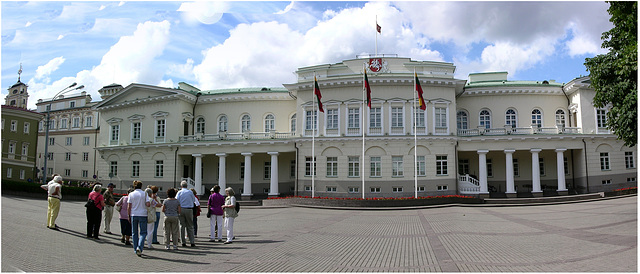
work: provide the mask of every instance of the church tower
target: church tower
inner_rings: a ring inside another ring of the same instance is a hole
[[[5,105],[26,109],[27,108],[28,98],[29,96],[27,91],[28,87],[26,84],[21,82],[20,77],[22,70],[22,66],[21,64],[18,73],[18,81],[8,89],[9,92],[5,99]]]

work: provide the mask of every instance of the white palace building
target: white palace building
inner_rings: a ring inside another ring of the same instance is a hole
[[[451,195],[455,194],[504,197],[554,195],[598,192],[636,185],[636,149],[628,147],[604,126],[607,109],[594,108],[592,102],[595,92],[589,85],[589,77],[577,78],[566,84],[550,81],[508,81],[506,72],[470,74],[468,80],[454,79],[455,66],[451,63],[412,60],[408,58],[367,56],[337,63],[298,68],[296,82],[279,87],[202,90],[182,82],[178,88],[167,88],[134,83],[126,87],[101,90],[104,100],[93,105],[100,128],[95,149],[98,157],[97,178],[104,182],[110,181],[125,190],[134,179],[166,188],[179,186],[181,180],[188,180],[201,195],[214,185],[233,188],[245,198],[291,195],[330,197],[406,197],[421,196]],[[424,91],[425,111],[418,108],[415,103],[414,70]],[[365,68],[371,90],[371,108],[363,104],[363,74]],[[319,111],[313,95],[315,75],[322,95],[323,112]]]

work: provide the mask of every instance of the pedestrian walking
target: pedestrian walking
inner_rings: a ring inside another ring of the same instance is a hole
[[[164,222],[164,227],[165,249],[169,250],[171,241],[173,241],[173,249],[178,250],[177,246],[179,234],[179,218],[181,210],[180,203],[175,197],[177,193],[176,189],[170,188],[167,192],[168,198],[164,200],[162,211],[165,215]]]
[[[235,219],[238,215],[238,214],[235,208],[236,206],[236,202],[235,193],[231,187],[225,189],[226,194],[225,203],[222,207],[224,210],[224,216],[225,220],[224,221],[226,229],[227,239],[223,244],[231,244],[234,238],[233,233],[233,227]]]
[[[186,188],[188,185],[186,181],[182,180],[181,185],[182,189],[177,194],[176,198],[180,203],[181,211],[179,216],[180,224],[181,238],[182,246],[186,248],[185,234],[187,234],[191,247],[195,247],[194,233],[193,226],[193,209],[195,205],[195,197],[192,191]]]
[[[112,234],[110,230],[110,226],[113,216],[113,212],[116,201],[115,200],[113,193],[115,186],[113,183],[109,183],[106,190],[103,195],[105,204],[104,211],[103,209],[104,215],[104,231],[102,231],[106,234]]]
[[[142,254],[144,247],[145,239],[147,235],[147,209],[150,205],[150,198],[142,189],[142,182],[138,181],[133,181],[134,191],[129,194],[128,202],[129,206],[127,209],[132,228],[133,246],[136,255],[140,257]]]
[[[211,190],[211,194],[209,197],[207,205],[208,209],[207,217],[210,217],[210,241],[215,241],[217,236],[218,242],[222,242],[222,237],[223,217],[224,213],[222,207],[225,203],[225,199],[220,193],[220,185],[215,185]]]
[[[60,209],[60,202],[62,198],[61,191],[62,187],[61,182],[63,181],[62,177],[55,173],[53,179],[47,185],[43,185],[40,187],[48,191],[48,198],[47,221],[47,228],[55,230],[59,230],[59,226],[55,223]]]
[[[100,227],[102,216],[102,211],[105,205],[104,197],[101,193],[102,187],[99,183],[93,186],[93,190],[88,196],[89,201],[86,205],[87,229],[87,238],[92,238],[98,240],[99,236]]]

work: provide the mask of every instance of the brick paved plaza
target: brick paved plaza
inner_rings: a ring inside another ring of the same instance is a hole
[[[57,223],[62,227],[60,232],[45,228],[47,200],[2,196],[2,254],[1,271],[6,272],[281,272],[571,272],[637,272],[637,196],[565,204],[515,207],[459,206],[406,210],[334,210],[293,207],[281,208],[243,207],[235,224],[236,241],[230,245],[208,242],[209,223],[205,216],[199,217],[199,230],[195,248],[182,248],[178,251],[166,251],[161,244],[152,250],[145,249],[142,258],[137,257],[130,246],[120,244],[119,223],[115,215],[111,229],[118,235],[102,235],[99,241],[85,239],[86,220],[82,201],[63,201]]]

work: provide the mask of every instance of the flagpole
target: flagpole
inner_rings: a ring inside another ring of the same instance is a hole
[[[313,113],[312,120],[312,161],[311,167],[312,181],[312,198],[316,197],[315,196],[315,133],[317,113],[315,109],[315,99],[316,95],[314,93],[315,88],[316,74],[314,70],[314,81],[312,91],[312,109]]]
[[[364,74],[363,75],[363,90],[362,111],[362,123],[361,127],[362,133],[362,158],[361,162],[362,164],[360,170],[361,170],[360,174],[362,179],[362,198],[365,199],[365,178],[364,180],[365,174],[364,175],[365,167],[364,169],[365,165],[364,166],[365,160],[365,113],[366,107],[365,98],[366,86],[365,88],[366,83],[364,78]],[[366,73],[366,63],[363,63],[363,73],[365,73]]]
[[[377,14],[376,17],[376,22],[375,37],[375,56],[376,58],[378,54],[376,53],[378,53],[377,40],[377,33],[378,35],[377,26],[378,26],[377,21]]]
[[[416,78],[418,77],[414,77],[414,84],[413,99],[414,121],[414,194],[414,198],[417,198],[417,182],[418,172],[417,151],[417,111],[415,107],[417,89],[416,91]],[[414,76],[418,74],[416,74],[416,69],[414,66]]]

